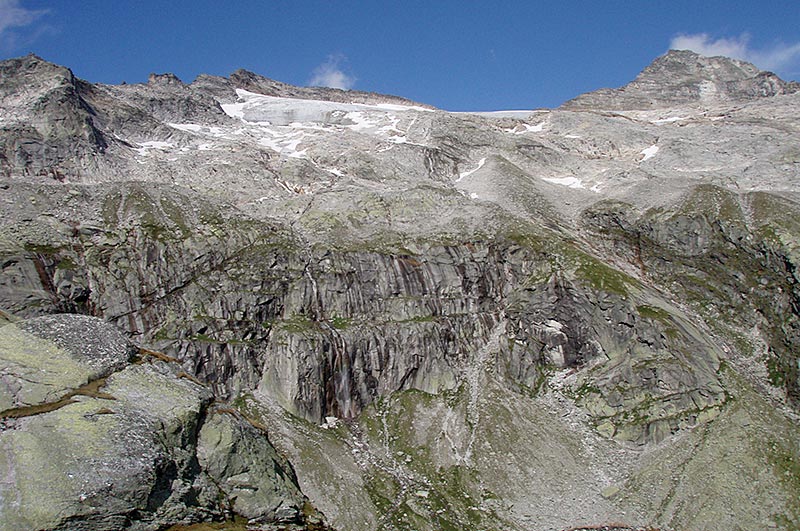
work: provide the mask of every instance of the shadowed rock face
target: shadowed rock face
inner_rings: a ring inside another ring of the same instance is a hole
[[[655,61],[626,87],[582,95],[559,109],[505,117],[446,113],[392,97],[333,89],[292,87],[245,71],[183,83],[171,74],[153,75],[147,84],[92,85],[34,56],[3,62],[0,207],[0,310],[29,320],[0,327],[8,338],[0,401],[6,410],[40,406],[106,376],[104,396],[85,396],[36,416],[7,420],[8,467],[20,467],[39,456],[26,441],[44,439],[43,425],[55,422],[90,438],[47,441],[80,456],[120,429],[140,434],[132,446],[98,444],[105,457],[121,459],[112,502],[89,509],[73,500],[73,487],[46,496],[67,499],[74,522],[150,526],[237,515],[314,527],[319,515],[303,516],[304,494],[340,529],[558,529],[614,521],[671,528],[791,527],[798,517],[796,467],[800,295],[798,264],[797,86],[738,61],[673,51]],[[135,340],[179,360],[135,365],[113,325]],[[46,509],[10,510],[16,525],[55,528],[63,522]],[[25,365],[38,353],[52,371]],[[44,146],[53,157],[31,155],[30,145]]]

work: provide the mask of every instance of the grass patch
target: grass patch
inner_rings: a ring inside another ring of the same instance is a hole
[[[652,320],[656,320],[664,322],[670,322],[671,318],[670,314],[664,309],[647,305],[641,305],[636,307],[637,311],[641,317]]]
[[[276,322],[275,326],[288,333],[295,334],[299,334],[319,331],[319,323],[302,314],[295,313],[287,318]]]
[[[353,325],[353,320],[349,318],[334,315],[330,320],[330,323],[332,327],[338,330],[345,330],[349,328]]]
[[[624,296],[628,295],[628,287],[631,283],[632,279],[625,274],[612,268],[596,259],[593,258],[584,254],[576,271],[577,276],[585,281],[593,288],[597,290]]]

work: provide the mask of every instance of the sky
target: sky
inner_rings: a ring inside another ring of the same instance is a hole
[[[725,55],[747,60],[788,80],[800,80],[800,1],[708,0],[633,1],[439,0],[415,1],[333,0],[0,0],[0,59],[34,53],[51,62],[67,66],[80,78],[99,83],[145,82],[150,72],[172,72],[187,83],[202,73],[226,76],[240,68],[295,85],[320,85],[393,94],[455,112],[554,107],[582,93],[604,87],[618,87],[632,80],[644,67],[671,48],[690,49],[706,55]]]

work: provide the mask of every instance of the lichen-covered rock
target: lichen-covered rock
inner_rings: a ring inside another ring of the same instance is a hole
[[[2,469],[6,471],[0,514],[0,520],[7,528],[52,529],[119,529],[124,527],[155,528],[164,523],[221,516],[216,487],[193,466],[195,433],[203,407],[211,397],[208,391],[193,382],[176,378],[167,365],[147,364],[127,368],[111,376],[105,388],[94,396],[77,396],[58,409],[5,421],[0,437],[3,448]]]
[[[82,530],[107,531],[122,529],[156,530],[172,524],[218,519],[238,514],[267,523],[278,521],[305,522],[305,499],[299,490],[290,465],[278,457],[265,434],[238,417],[208,413],[214,394],[176,364],[147,356],[144,363],[129,365],[130,343],[111,326],[95,318],[69,315],[53,315],[2,326],[0,355],[7,392],[3,397],[6,406],[0,415],[0,529]],[[87,377],[95,379],[85,386]]]
[[[137,350],[117,329],[97,318],[75,315],[55,316],[45,316],[7,325],[0,329],[0,411],[11,408],[40,405],[58,400],[70,391],[90,382],[104,377],[124,367]]]

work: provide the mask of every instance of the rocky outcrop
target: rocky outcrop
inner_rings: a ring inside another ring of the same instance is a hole
[[[764,357],[771,382],[782,387],[788,399],[796,404],[800,398],[797,351],[800,290],[798,285],[796,244],[798,228],[793,220],[799,208],[795,202],[764,193],[736,194],[715,186],[702,186],[695,189],[674,206],[637,214],[624,205],[612,203],[598,204],[585,213],[585,224],[603,238],[609,247],[640,267],[646,275],[660,277],[679,299],[694,307],[717,332],[726,337],[748,358]]]
[[[136,350],[120,333],[101,320],[85,316],[53,315],[0,326],[0,363],[3,385],[0,410],[0,469],[4,470],[0,488],[0,527],[7,529],[111,530],[122,529],[160,529],[167,525],[225,518],[237,514],[256,522],[304,524],[309,513],[290,466],[276,454],[265,434],[234,412],[212,408],[213,394],[164,355],[142,351],[143,359],[133,365],[129,363]]]
[[[505,365],[512,378],[529,388],[536,389],[546,381],[545,372],[550,368],[579,370],[585,368],[574,391],[576,400],[585,407],[599,432],[618,439],[640,442],[659,441],[670,434],[715,416],[727,398],[718,374],[723,353],[703,338],[703,333],[692,325],[679,309],[662,299],[653,299],[636,284],[617,272],[601,269],[603,265],[586,261],[573,280],[556,275],[515,294],[508,311],[511,322],[509,352],[497,361]],[[605,281],[605,287],[586,290],[586,281],[596,284]]]
[[[671,50],[647,67],[630,83],[618,89],[603,89],[579,96],[565,103],[564,109],[642,110],[675,107],[688,104],[709,104],[727,100],[740,102],[798,92],[800,85],[793,82],[785,82],[770,72],[763,72],[750,63],[724,57],[706,57],[687,50]]]
[[[105,134],[99,129],[94,110],[84,98],[82,94],[87,84],[76,78],[69,69],[48,63],[33,55],[4,61],[1,65],[0,102],[5,109],[0,138],[0,171],[7,176],[13,173],[63,180],[67,174],[74,173],[77,166],[88,162],[96,155],[105,151],[109,142]],[[47,120],[34,118],[48,116]],[[8,112],[13,107],[14,111]]]

